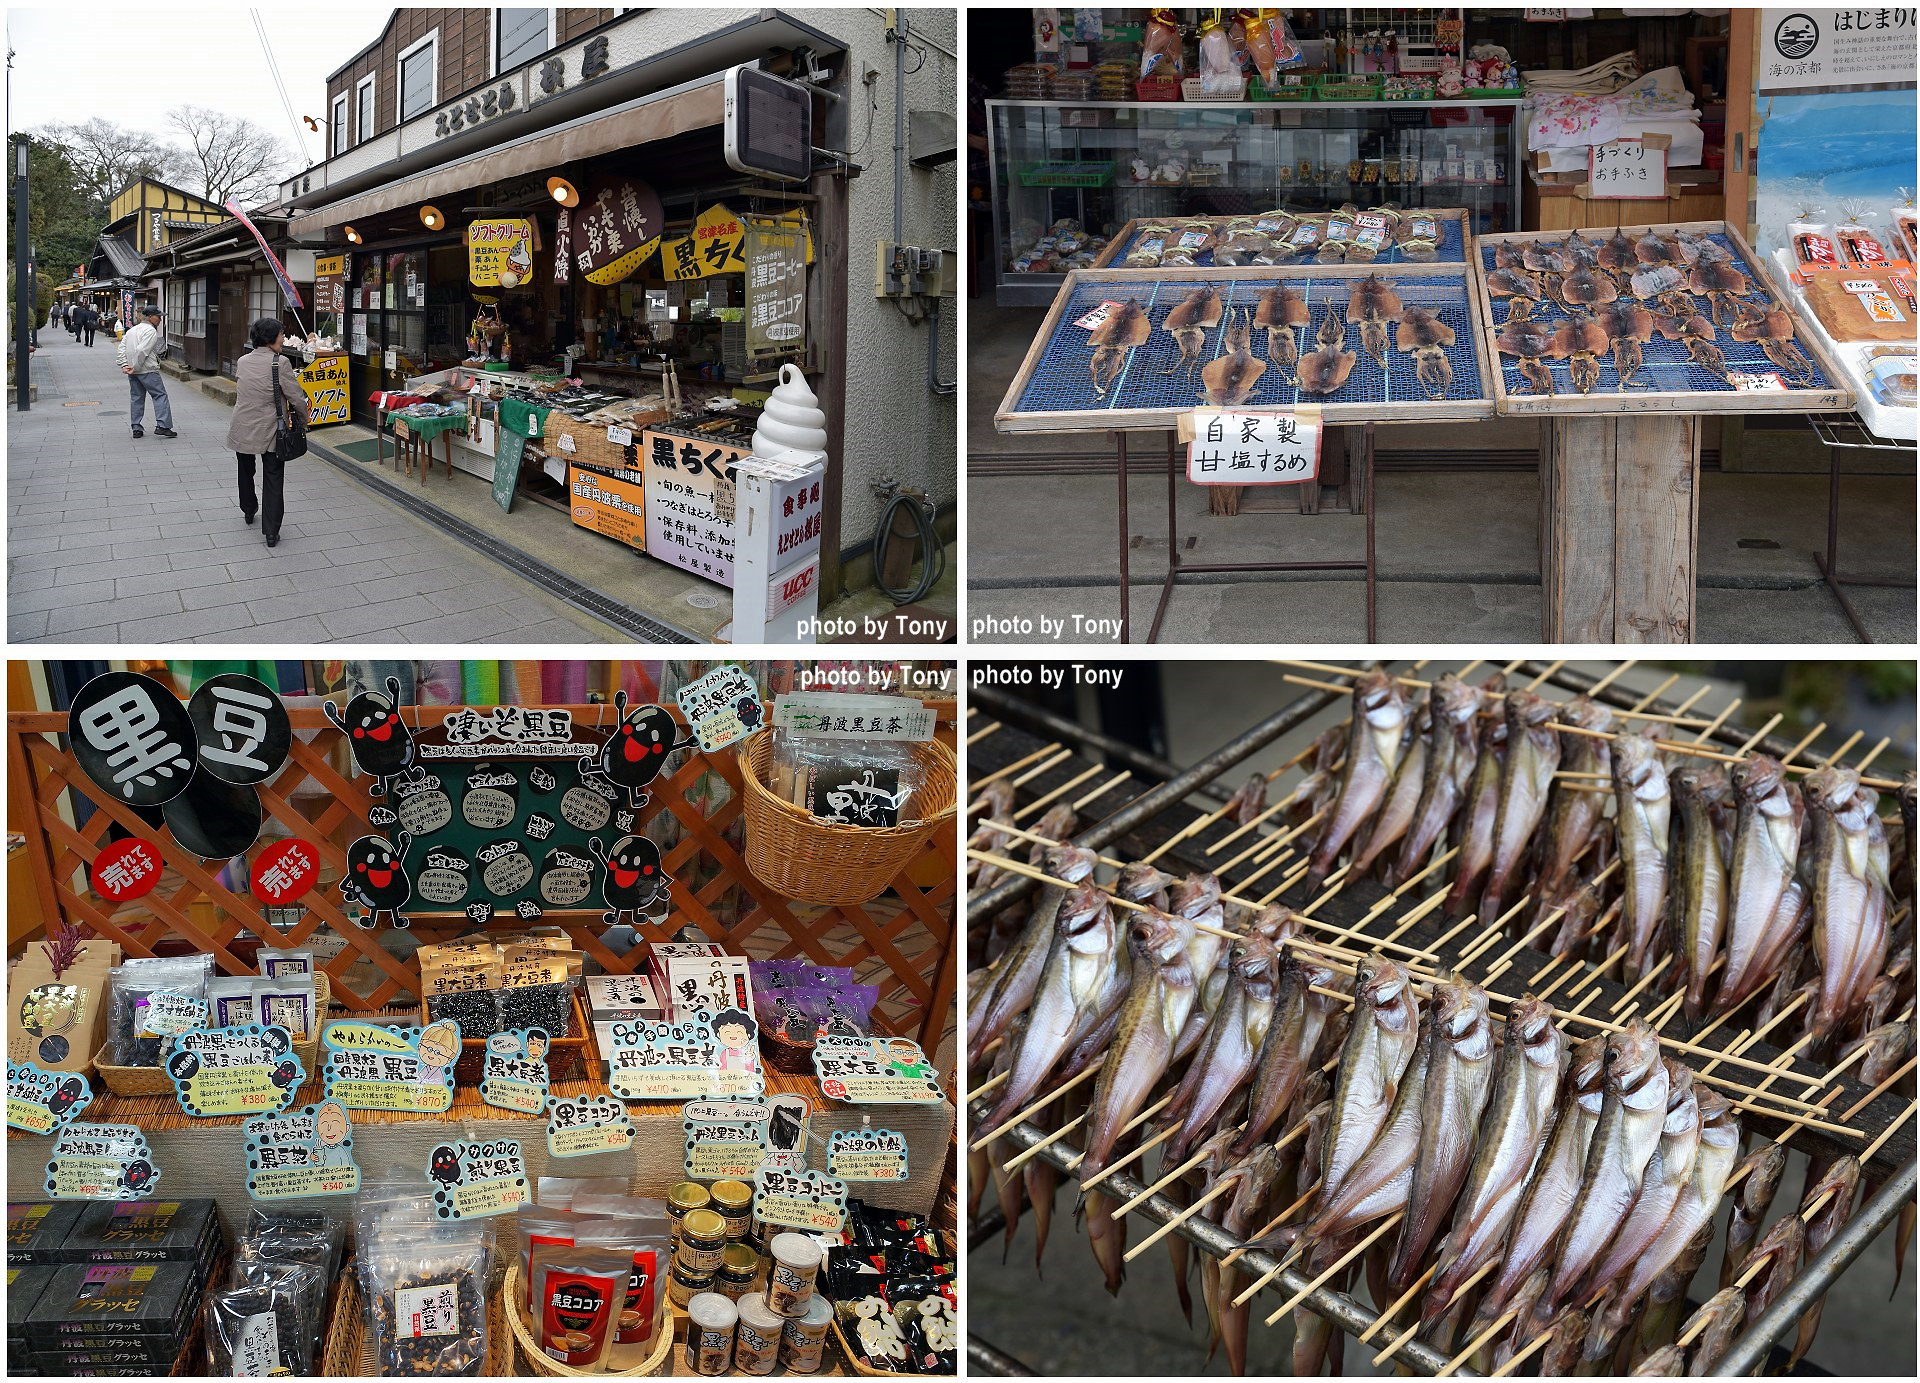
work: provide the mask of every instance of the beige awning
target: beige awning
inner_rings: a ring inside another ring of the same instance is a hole
[[[570,162],[626,149],[722,123],[724,111],[724,84],[714,81],[630,108],[539,134],[481,155],[376,188],[292,219],[289,233],[297,239],[413,204],[448,197],[474,188],[559,167]]]

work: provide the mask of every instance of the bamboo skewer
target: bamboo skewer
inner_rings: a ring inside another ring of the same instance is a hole
[[[1510,1376],[1526,1360],[1543,1348],[1552,1339],[1553,1331],[1549,1329],[1539,1333],[1524,1347],[1512,1355],[1507,1362],[1496,1369],[1490,1376],[1496,1378]]]
[[[1520,1314],[1517,1308],[1510,1308],[1463,1350],[1444,1365],[1434,1376],[1438,1378],[1450,1376],[1454,1371],[1474,1355],[1479,1349],[1503,1330]]]
[[[1146,1238],[1123,1254],[1123,1262],[1131,1262],[1191,1218],[1197,1215],[1207,1204],[1234,1189],[1236,1182],[1223,1179],[1219,1184],[1196,1199],[1193,1204],[1183,1209],[1161,1225]]]
[[[1911,1056],[1901,1067],[1876,1086],[1863,1097],[1839,1116],[1843,1120],[1850,1120],[1862,1109],[1870,1104],[1900,1079],[1915,1069],[1917,1059]]]
[[[1740,746],[1736,753],[1743,757],[1751,752],[1754,746],[1766,738],[1778,725],[1784,717],[1782,713],[1775,713]]]
[[[1173,1101],[1173,1094],[1169,1094],[1142,1111],[1121,1129],[1121,1136],[1151,1119]],[[1088,1180],[1080,1184],[1080,1189],[1084,1192],[1116,1172],[1133,1159],[1130,1155],[1127,1159],[1116,1161],[1095,1174]],[[1086,1153],[1082,1153],[1071,1161],[1067,1170],[1075,1170],[1084,1163]],[[1136,1156],[1144,1150],[1136,1149]]]
[[[1123,771],[1107,782],[1095,788],[1071,804],[1076,813],[1084,809],[1088,804],[1109,793],[1114,791],[1123,783],[1129,781],[1133,775],[1129,772]]]
[[[994,782],[1018,772],[1028,765],[1062,749],[1058,742],[1054,742],[1021,758],[997,770],[971,781],[969,790],[975,793]],[[969,811],[977,809],[970,806]]]
[[[1162,1131],[1144,1142],[1130,1152],[1116,1159],[1083,1185],[1083,1189],[1097,1184],[1118,1171],[1145,1157],[1147,1153],[1179,1132],[1177,1126]],[[1172,1098],[1171,1094],[1143,1113],[1149,1118],[1170,1103]],[[1131,1128],[1141,1122],[1140,1117],[1126,1127]]]
[[[1102,771],[1101,765],[1094,765],[1061,785],[1044,794],[1014,813],[1015,822],[1040,814],[1053,801]]]
[[[991,1076],[980,1084],[969,1089],[967,1098],[971,1100],[982,1096],[992,1089],[1006,1082],[1010,1077],[1011,1071],[1002,1071]]]
[[[1146,1201],[1189,1171],[1198,1166],[1211,1154],[1204,1150],[1181,1165],[1167,1172],[1137,1195],[1114,1209],[1109,1217],[1116,1220]],[[1238,1128],[1244,1129],[1243,1122]]]
[[[1920,1105],[1920,1101],[1910,1101],[1905,1111],[1888,1125],[1857,1157],[1864,1167],[1880,1150],[1897,1130],[1912,1119]]]
[[[1088,1116],[1084,1113],[1068,1121],[1055,1131],[1011,1157],[1002,1166],[1003,1173],[1010,1173],[1027,1161],[1038,1155],[1041,1151],[1064,1138],[1069,1133],[1086,1122]]]
[[[1826,722],[1822,721],[1781,758],[1783,766],[1787,765],[1810,745],[1827,727]]]
[[[1337,1272],[1404,1219],[1404,1212],[1396,1211],[1304,1287],[1288,1299],[1265,1319],[1265,1324],[1271,1326],[1290,1312],[1313,1291],[1317,1290]]]
[[[1360,1343],[1367,1343],[1385,1326],[1388,1321],[1398,1314],[1431,1279],[1437,1272],[1440,1266],[1437,1262],[1432,1265],[1397,1299],[1368,1326],[1357,1338]]]
[[[1030,1118],[1033,1114],[1072,1089],[1098,1074],[1100,1066],[1090,1066],[1089,1068],[1038,1099],[978,1139],[970,1145],[970,1151],[978,1151],[984,1148],[1007,1130]]]
[[[969,734],[965,743],[970,746],[988,737],[1002,728],[1001,722],[993,721],[978,731]]]
[[[1289,1206],[1278,1214],[1244,1243],[1229,1253],[1220,1263],[1223,1269],[1232,1265],[1256,1244],[1280,1227],[1315,1196],[1323,1184],[1323,1179],[1319,1179]],[[1278,1274],[1277,1268],[1262,1278],[1262,1284]],[[1297,1245],[1295,1251],[1287,1256],[1289,1262],[1298,1251]]]

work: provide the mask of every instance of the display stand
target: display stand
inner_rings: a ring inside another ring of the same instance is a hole
[[[1879,452],[1913,459],[1917,447],[1911,442],[1890,441],[1875,435],[1859,413],[1841,420],[1810,414],[1808,424],[1825,446],[1829,473],[1826,554],[1814,554],[1814,562],[1859,638],[1866,643],[1875,642],[1842,588],[1848,585],[1914,589],[1913,581],[1887,577],[1843,577],[1840,573],[1839,544],[1840,452],[1845,451]]]
[[[1355,491],[1359,508],[1364,512],[1366,536],[1364,561],[1225,563],[1184,563],[1180,552],[1177,516],[1177,487],[1182,474],[1177,433],[1168,431],[1167,468],[1168,567],[1146,640],[1155,643],[1177,578],[1184,574],[1242,574],[1289,571],[1363,571],[1366,606],[1366,638],[1370,642],[1376,638],[1376,581],[1374,509],[1372,491],[1375,444],[1374,424],[1368,421],[1363,428],[1364,443]],[[1127,432],[1114,431],[1118,476],[1120,604],[1121,610],[1120,642],[1131,642],[1129,563],[1129,517]]]

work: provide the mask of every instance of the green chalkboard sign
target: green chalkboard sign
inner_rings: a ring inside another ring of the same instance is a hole
[[[492,485],[493,497],[503,512],[510,512],[517,487],[525,448],[528,439],[517,432],[503,426],[497,429],[497,448]]]
[[[633,829],[635,817],[618,786],[580,773],[583,760],[590,766],[605,742],[604,732],[575,725],[568,711],[502,706],[456,710],[414,732],[418,772],[393,782],[384,802],[373,809],[374,828],[406,836],[405,867],[413,889],[412,912],[464,912],[480,923],[500,912],[531,918],[557,909],[600,910],[602,866],[591,842],[597,837],[602,852]]]

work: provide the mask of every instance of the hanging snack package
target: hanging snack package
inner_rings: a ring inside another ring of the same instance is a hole
[[[427,1196],[418,1189],[418,1171],[397,1166],[361,1194],[356,1210],[355,1242],[369,1337],[373,1343],[375,1368],[381,1376],[479,1376],[488,1354],[486,1298],[490,1271],[490,1230],[485,1221],[439,1221]]]
[[[1172,9],[1155,9],[1147,25],[1138,79],[1176,80],[1182,76],[1182,46],[1178,25]]]
[[[575,982],[567,954],[535,945],[515,945],[503,948],[499,989],[496,995],[497,1015],[496,1032],[540,1027],[552,1038],[572,1037]]]
[[[532,1271],[536,1284],[532,1321],[535,1337],[545,1355],[573,1369],[599,1370],[627,1289],[632,1254],[623,1248],[541,1246],[532,1253]]]
[[[159,1067],[176,1034],[196,1026],[219,1025],[210,1019],[194,1019],[208,1001],[210,984],[222,983],[211,979],[213,957],[207,953],[188,956],[131,959],[110,970],[110,1031],[107,1060],[109,1065]],[[245,991],[248,981],[243,977],[236,981]]]
[[[451,1018],[459,1023],[463,1038],[485,1038],[498,1031],[498,1008],[493,992],[499,988],[502,961],[499,948],[490,943],[454,943],[422,946],[417,950],[428,1022]]]
[[[1920,265],[1920,223],[1914,202],[1909,194],[1902,202],[1890,207],[1891,223],[1894,229],[1895,247],[1896,253],[1911,265]]]
[[[1885,248],[1872,230],[1859,222],[1857,216],[1835,227],[1835,237],[1845,266],[1874,269],[1887,267],[1891,260]]]
[[[1831,226],[1821,217],[1818,210],[1809,209],[1787,223],[1786,230],[1796,264],[1796,276],[1806,283],[1807,271],[1839,267],[1841,262]]]

